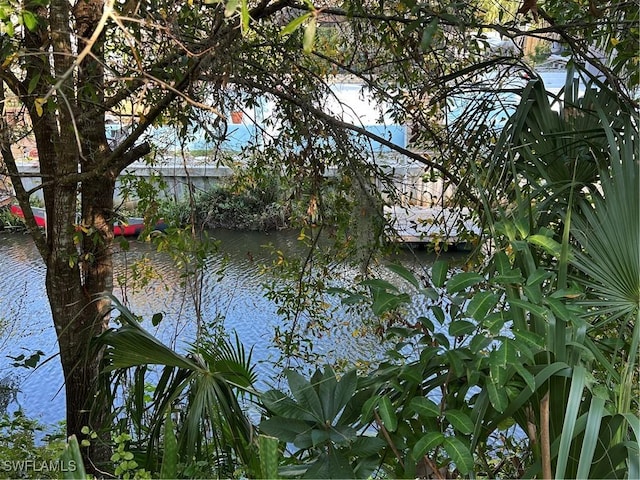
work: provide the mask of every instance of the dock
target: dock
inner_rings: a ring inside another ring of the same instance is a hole
[[[481,229],[473,219],[470,210],[466,208],[454,208],[411,206],[392,206],[384,208],[384,215],[388,220],[393,232],[391,236],[391,241],[406,244],[441,244],[454,245],[467,244],[481,234]]]

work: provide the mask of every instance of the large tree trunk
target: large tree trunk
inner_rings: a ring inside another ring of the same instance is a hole
[[[100,431],[104,426],[105,414],[91,417],[89,411],[93,400],[97,393],[101,354],[91,349],[92,338],[103,331],[109,319],[104,314],[103,305],[90,295],[82,281],[81,272],[93,268],[84,266],[84,260],[80,259],[80,264],[74,264],[73,255],[65,254],[74,241],[68,242],[68,236],[73,237],[73,234],[57,236],[52,243],[52,252],[47,263],[47,273],[46,284],[54,322],[58,338],[60,355],[65,381],[67,434],[83,438],[82,428],[86,426],[93,430]],[[106,461],[108,457],[102,445],[94,441],[92,446],[82,454],[89,471],[93,471],[92,465]],[[105,274],[110,274],[110,268],[104,268]]]
[[[109,318],[109,302],[103,295],[112,291],[112,277],[111,228],[104,215],[94,213],[91,233],[84,235],[83,247],[79,251],[73,241],[78,234],[71,224],[63,225],[57,222],[60,228],[52,237],[51,253],[47,266],[47,289],[59,342],[60,354],[65,379],[67,432],[83,439],[83,426],[102,433],[110,413],[108,410],[90,410],[98,392],[102,352],[92,348],[92,339],[107,329]],[[110,211],[115,182],[104,179],[83,185],[83,204],[91,206],[93,212]],[[108,449],[103,442],[104,436],[100,435],[83,454],[88,471],[96,471],[93,467],[108,460]],[[67,209],[75,212],[75,195],[72,205],[67,205]]]
[[[46,285],[59,344],[61,362],[65,379],[67,434],[83,438],[83,426],[99,432],[106,431],[105,421],[110,412],[99,411],[90,416],[90,408],[98,393],[102,353],[92,349],[92,339],[108,327],[109,303],[103,294],[111,293],[113,272],[111,246],[113,235],[110,220],[116,175],[110,172],[79,183],[66,180],[74,175],[89,171],[110,153],[105,136],[105,121],[103,102],[104,77],[101,60],[103,50],[100,38],[91,45],[93,51],[78,66],[77,72],[70,76],[74,58],[69,27],[73,15],[79,52],[85,48],[102,15],[103,0],[80,0],[71,11],[69,0],[52,0],[51,5],[51,45],[55,54],[53,69],[57,79],[67,78],[55,92],[59,103],[68,106],[57,109],[59,134],[55,136],[54,151],[40,152],[41,170],[53,173],[54,183],[44,190],[48,219],[47,226]],[[96,467],[109,459],[108,451],[100,436],[83,454],[88,472],[97,473]],[[81,220],[86,229],[81,231],[75,227],[79,196],[81,200]],[[49,133],[35,129],[38,146],[47,142]],[[76,74],[76,88],[70,85]]]
[[[26,219],[46,266],[46,287],[59,344],[60,355],[65,381],[68,435],[74,434],[81,440],[83,427],[108,433],[106,421],[111,412],[88,409],[99,393],[101,351],[91,351],[92,339],[107,329],[111,304],[105,295],[112,292],[113,197],[117,175],[128,165],[149,152],[149,145],[135,145],[145,127],[162,113],[176,96],[175,92],[185,90],[196,74],[203,57],[191,61],[186,72],[148,113],[142,126],[112,152],[108,146],[105,130],[104,65],[104,36],[94,34],[107,23],[101,22],[105,0],[52,0],[43,3],[39,0],[24,0],[24,9],[40,20],[33,28],[22,28],[23,45],[27,53],[21,60],[24,66],[24,79],[4,70],[2,77],[14,94],[27,106],[39,155],[43,197],[47,213],[47,231],[44,237],[27,212]],[[24,211],[29,212],[29,193],[24,190],[8,141],[1,141],[2,152],[16,189],[16,195]],[[97,440],[83,454],[89,472],[96,473],[94,466],[108,459],[107,452]],[[83,229],[77,229],[78,199]]]

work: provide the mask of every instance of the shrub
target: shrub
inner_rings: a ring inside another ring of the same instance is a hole
[[[45,427],[36,420],[27,418],[21,410],[17,410],[13,414],[3,413],[0,417],[0,478],[60,478],[61,472],[55,467],[60,465],[58,460],[64,448],[64,436],[60,428],[52,433],[46,433]]]

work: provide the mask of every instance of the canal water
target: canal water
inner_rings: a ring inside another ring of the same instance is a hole
[[[27,235],[11,233],[0,234],[0,386],[11,385],[17,388],[8,407],[9,411],[22,408],[27,416],[40,420],[44,425],[52,425],[64,418],[64,389],[55,336],[44,286],[44,267],[36,249]],[[289,255],[302,255],[306,253],[292,232],[270,233],[216,231],[211,234],[221,241],[220,252],[209,257],[203,276],[201,300],[202,316],[206,322],[221,321],[228,332],[235,331],[247,349],[251,348],[262,387],[275,383],[278,369],[273,363],[280,358],[279,350],[273,346],[274,330],[284,322],[276,303],[265,296],[265,283],[279,281],[263,268],[274,261],[271,250],[263,246],[270,245]],[[129,250],[117,250],[114,294],[136,314],[144,318],[143,326],[179,351],[184,349],[195,334],[196,311],[190,287],[167,253],[159,253],[152,243],[131,241]],[[378,336],[358,334],[360,317],[339,307],[332,320],[334,326],[313,340],[314,350],[327,362],[367,360],[378,358],[384,349]],[[392,261],[408,262],[426,272],[434,258],[424,252],[406,252]],[[36,369],[16,368],[11,357],[28,356],[39,350],[45,353]],[[134,284],[132,268],[147,272],[147,284]],[[340,267],[341,274],[346,282],[358,275],[358,269]],[[155,313],[163,313],[163,321],[154,328],[150,320]]]

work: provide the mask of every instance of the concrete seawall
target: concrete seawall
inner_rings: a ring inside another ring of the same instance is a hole
[[[173,163],[151,166],[143,164],[133,165],[125,170],[118,181],[116,189],[116,203],[124,201],[122,190],[126,175],[148,180],[153,178],[162,177],[167,186],[166,197],[180,200],[186,198],[189,191],[205,191],[231,177],[235,172],[234,168],[228,166],[212,165],[201,162],[195,162],[185,166],[180,160]],[[393,181],[394,187],[400,195],[402,204],[424,206],[428,207],[441,204],[451,196],[453,190],[445,189],[442,180],[430,181],[423,165],[415,163],[388,162],[381,168]],[[26,162],[19,165],[20,172],[24,175],[23,180],[24,185],[27,190],[35,189],[42,183],[39,174],[39,165],[35,162]],[[334,176],[338,172],[334,167],[326,170],[325,176]],[[32,197],[42,199],[42,194],[40,190],[36,190]],[[377,181],[378,187],[381,191],[389,189]]]

